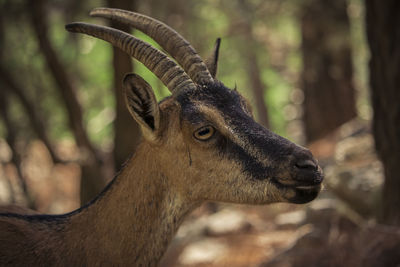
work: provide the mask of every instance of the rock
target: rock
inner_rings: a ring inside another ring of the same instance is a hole
[[[216,213],[208,217],[206,228],[205,230],[207,235],[212,236],[219,236],[234,233],[240,232],[247,231],[252,227],[251,223],[247,220],[245,214],[240,211],[232,209],[227,209]]]
[[[207,238],[190,244],[184,249],[179,258],[179,263],[186,265],[190,265],[204,263],[208,263],[216,261],[220,257],[222,256],[227,249],[226,245],[219,241],[211,238]]]
[[[278,226],[284,226],[299,225],[303,223],[306,217],[306,212],[303,210],[296,210],[298,211],[294,211],[281,214],[276,217],[275,222]]]

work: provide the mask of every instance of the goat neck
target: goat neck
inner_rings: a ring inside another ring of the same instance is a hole
[[[84,258],[93,262],[86,262],[89,266],[106,263],[116,264],[115,259],[121,260],[118,264],[125,265],[156,265],[164,252],[186,214],[197,205],[186,200],[169,185],[167,177],[162,172],[158,160],[149,156],[155,154],[150,152],[153,148],[143,143],[127,165],[106,191],[91,205],[72,217],[71,221],[66,230],[69,244],[65,247],[76,248],[76,244],[80,244],[80,250],[86,254]],[[84,234],[80,229],[85,229]]]

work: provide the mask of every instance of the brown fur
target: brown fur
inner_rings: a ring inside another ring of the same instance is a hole
[[[15,205],[11,204],[10,205],[4,206],[0,206],[0,214],[3,213],[9,213],[20,214],[31,215],[38,214],[40,213],[36,211],[31,209]]]
[[[34,212],[9,207],[6,213],[0,214],[0,266],[156,266],[186,214],[206,200],[253,204],[264,204],[279,202],[305,203],[315,198],[321,188],[322,175],[310,152],[271,132],[255,122],[248,104],[236,91],[232,91],[216,80],[210,80],[209,84],[197,85],[191,83],[189,87],[174,92],[172,96],[158,104],[150,85],[137,75],[131,74],[124,79],[125,97],[128,109],[141,128],[144,137],[133,156],[122,171],[95,201],[69,214],[52,216],[46,215],[33,215]],[[197,138],[204,127],[211,128],[213,134],[205,138]],[[163,77],[168,80],[179,80],[183,77]]]
[[[61,219],[44,221],[31,219],[35,217],[8,217],[0,216],[0,265],[15,265],[26,264],[33,265],[80,266],[116,265],[127,266],[152,266],[156,265],[183,219],[185,215],[205,200],[216,200],[243,203],[265,203],[285,201],[286,190],[281,191],[267,182],[247,181],[243,175],[240,165],[222,157],[217,165],[213,149],[210,145],[202,144],[192,138],[192,126],[188,122],[179,120],[179,107],[172,98],[160,104],[161,122],[156,143],[144,140],[126,166],[107,191],[91,205]],[[191,163],[188,156],[188,150],[191,155]],[[209,116],[215,116],[212,111]]]

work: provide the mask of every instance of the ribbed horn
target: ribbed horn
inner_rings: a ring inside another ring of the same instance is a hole
[[[98,17],[102,17],[118,21],[122,23],[127,24],[141,31],[152,38],[180,64],[193,81],[197,84],[205,84],[214,81],[206,65],[198,54],[188,41],[183,38],[180,34],[170,27],[162,22],[147,16],[133,12],[124,10],[109,8],[95,8],[90,13],[91,16]]]
[[[67,30],[71,32],[87,34],[106,41],[119,48],[142,63],[161,80],[164,84],[171,92],[175,93],[179,92],[182,88],[195,89],[196,86],[183,69],[166,55],[149,44],[126,33],[109,27],[77,22],[79,23],[72,23],[65,26]]]

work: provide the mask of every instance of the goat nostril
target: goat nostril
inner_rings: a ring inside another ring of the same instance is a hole
[[[299,160],[295,165],[297,168],[302,169],[312,169],[314,170],[318,168],[317,164],[313,161],[309,159],[305,160]]]

